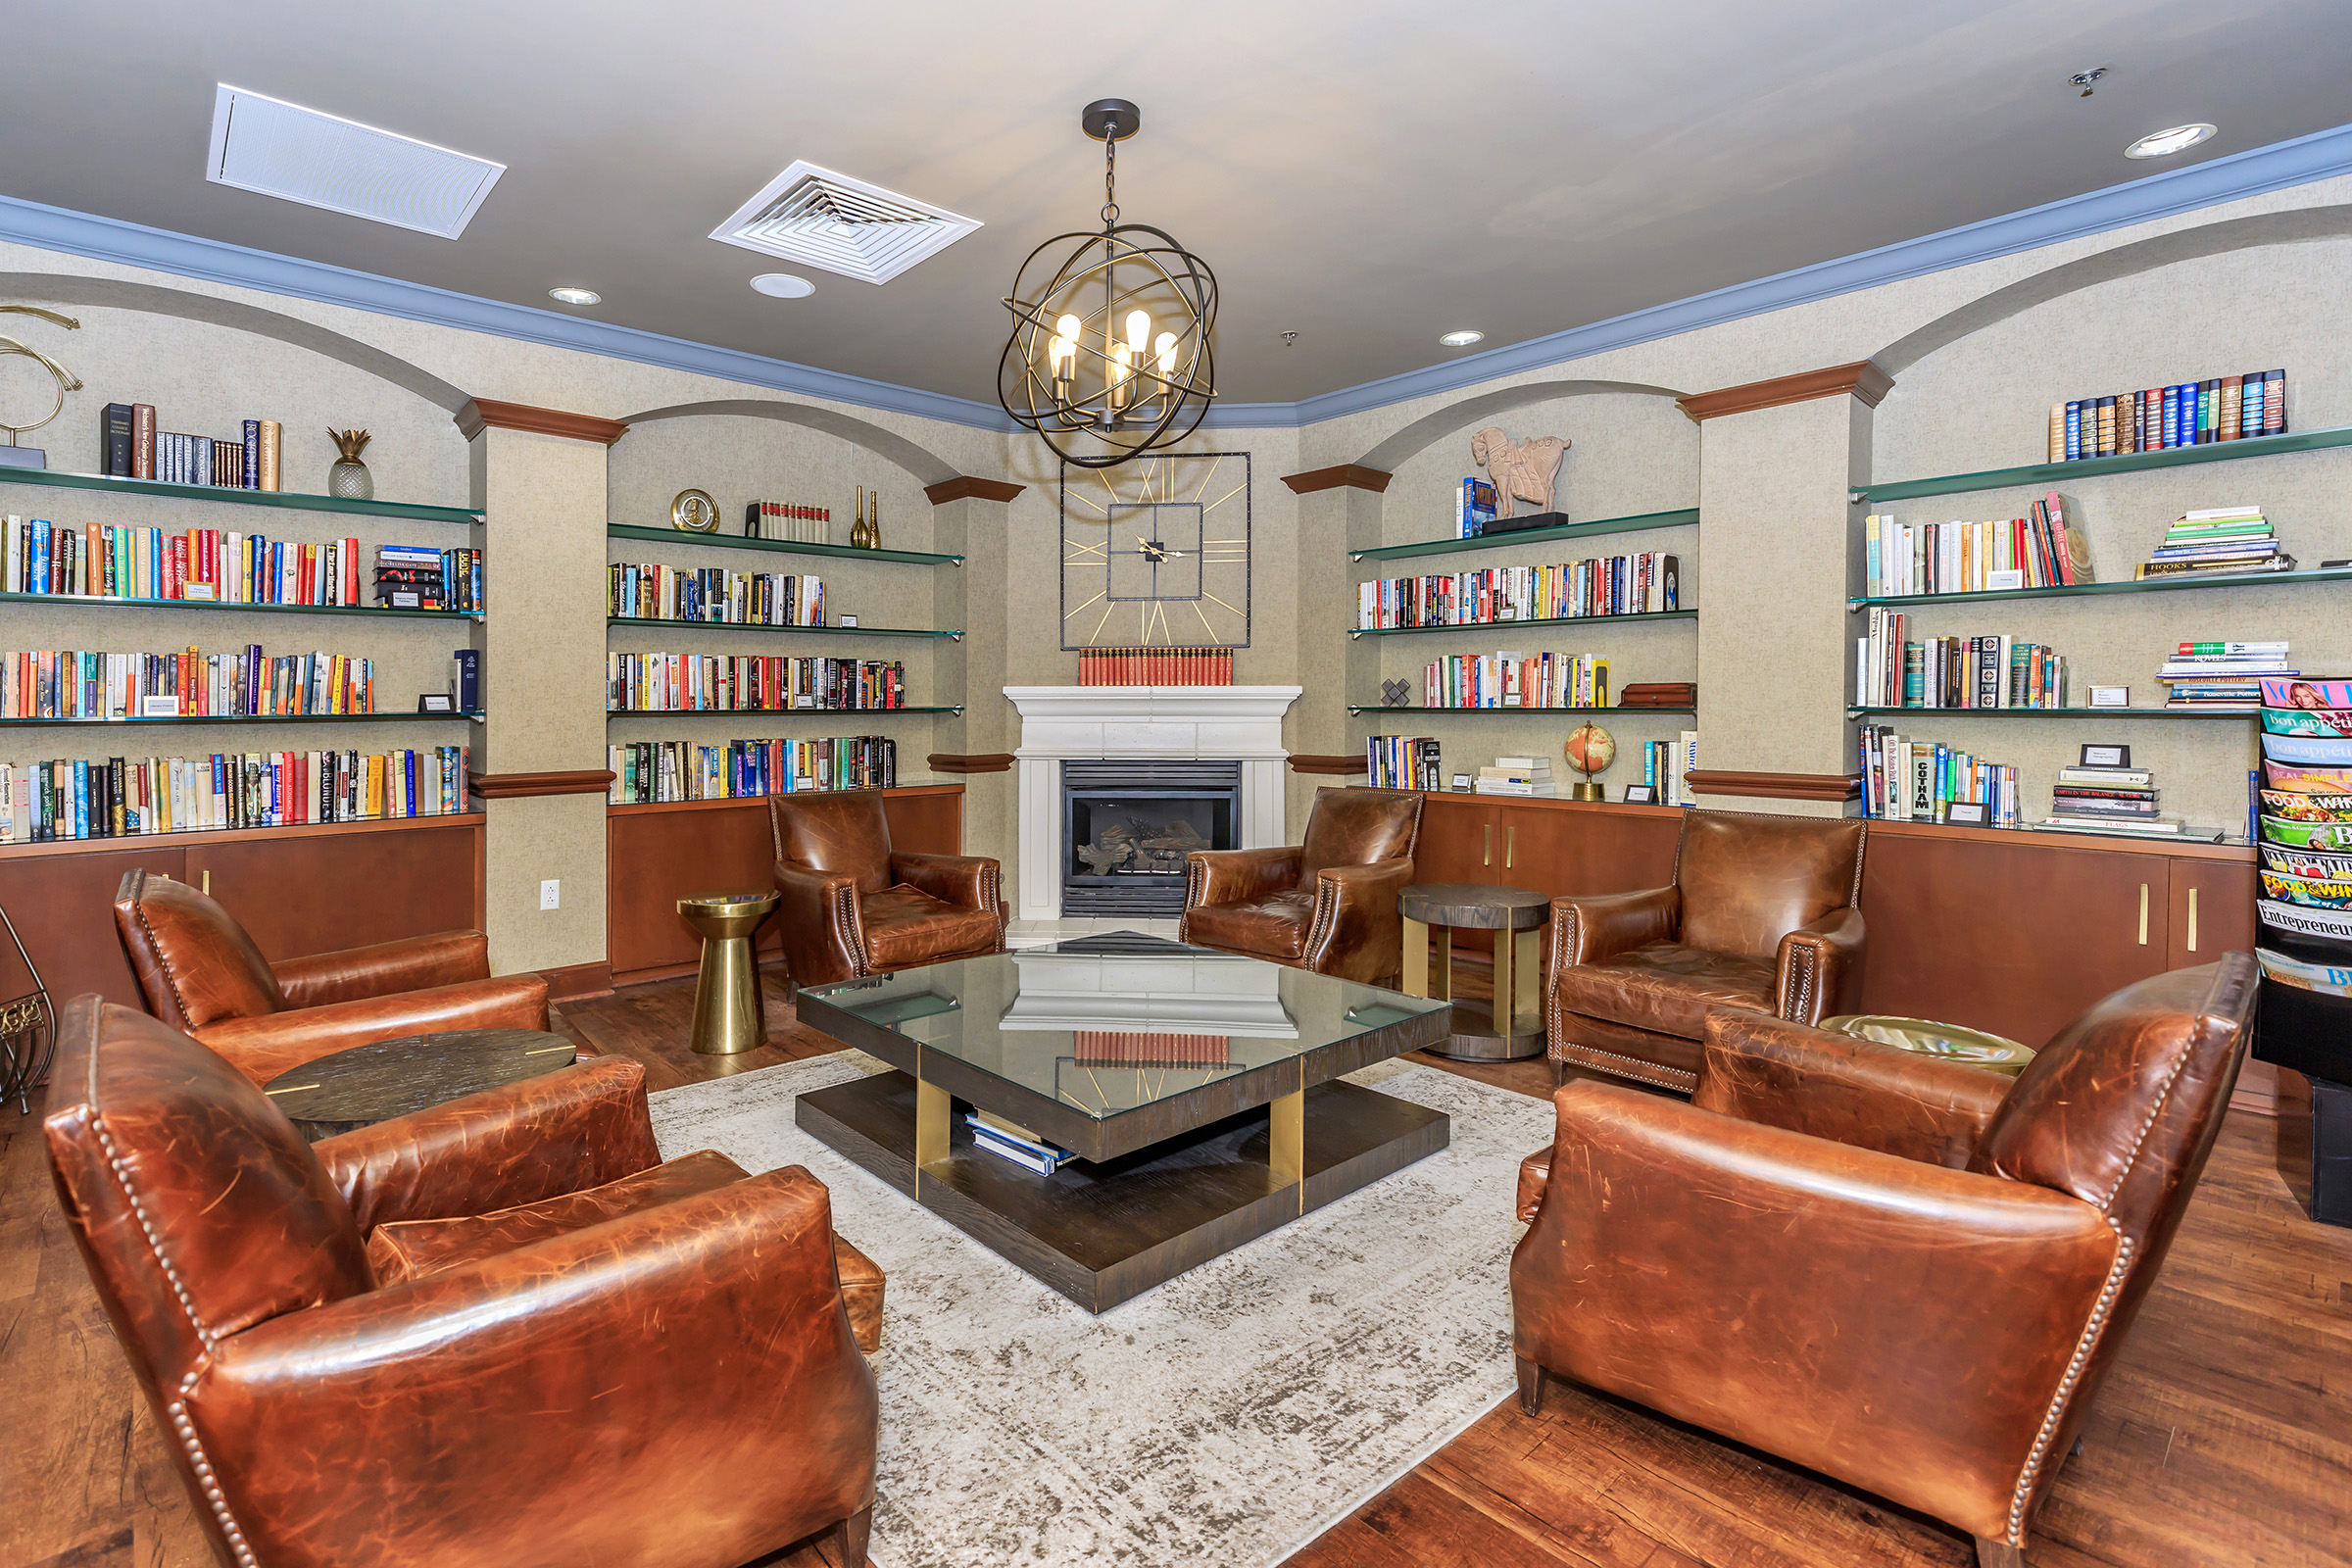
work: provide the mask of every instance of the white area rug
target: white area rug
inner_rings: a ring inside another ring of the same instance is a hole
[[[652,1116],[665,1156],[713,1148],[752,1171],[803,1163],[830,1187],[836,1227],[887,1273],[883,1350],[874,1360],[881,1393],[880,1467],[872,1549],[884,1568],[1211,1563],[1238,1568],[1278,1562],[1461,1431],[1512,1390],[1507,1276],[1517,1160],[1552,1134],[1550,1103],[1427,1067],[1386,1062],[1351,1078],[1450,1115],[1450,1148],[1096,1318],[803,1133],[793,1124],[794,1096],[884,1068],[874,1057],[846,1052],[657,1094]]]

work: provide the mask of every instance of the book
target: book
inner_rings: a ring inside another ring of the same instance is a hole
[[[101,410],[101,457],[97,472],[103,476],[134,477],[133,459],[134,409],[130,404],[109,403]]]

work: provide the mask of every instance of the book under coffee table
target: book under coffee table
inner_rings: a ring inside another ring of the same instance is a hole
[[[1343,1074],[1447,1039],[1448,1004],[1133,933],[1114,933],[801,990],[798,1020],[884,1060],[897,1070],[798,1097],[797,1125],[1080,1305],[1097,1313],[1446,1147],[1450,1127],[1443,1113],[1337,1079]],[[1043,1176],[976,1146],[967,1108],[1078,1156]]]

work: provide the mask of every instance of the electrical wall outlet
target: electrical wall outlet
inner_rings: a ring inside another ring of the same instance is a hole
[[[560,879],[545,879],[540,886],[540,907],[544,912],[560,909]]]

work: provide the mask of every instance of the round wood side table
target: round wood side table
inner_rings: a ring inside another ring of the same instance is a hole
[[[1427,1048],[1432,1054],[1462,1060],[1500,1061],[1527,1059],[1544,1054],[1545,1043],[1540,989],[1539,930],[1549,920],[1550,897],[1538,891],[1477,884],[1410,885],[1399,894],[1399,911],[1403,918],[1403,990],[1412,995],[1446,999],[1453,1002],[1452,1032],[1446,1045]],[[1451,982],[1451,931],[1462,927],[1494,931],[1494,1001],[1490,1003],[1455,998]],[[1432,925],[1443,928],[1433,973],[1429,938]]]
[[[282,1072],[263,1090],[312,1143],[559,1069],[575,1061],[574,1044],[564,1036],[527,1029],[499,1028],[429,1033],[374,1042],[328,1054]]]
[[[678,900],[677,910],[704,939],[690,1035],[691,1049],[701,1054],[736,1054],[766,1045],[763,1003],[753,943],[755,931],[780,902],[780,894],[770,891],[762,893],[723,893]]]

